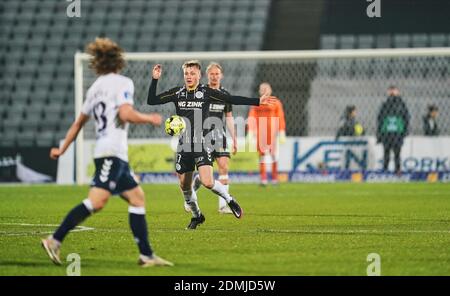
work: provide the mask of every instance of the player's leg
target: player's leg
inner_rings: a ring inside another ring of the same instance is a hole
[[[59,251],[61,244],[68,233],[93,213],[101,210],[106,204],[111,194],[110,192],[102,188],[93,187],[90,190],[87,198],[83,202],[72,209],[65,218],[54,234],[45,239],[42,240],[42,245],[51,259],[56,264],[61,264],[61,261],[59,257]]]
[[[272,168],[271,175],[272,175],[271,179],[271,183],[275,185],[279,184],[278,183],[278,161],[276,145],[276,141],[273,141],[269,151],[270,153],[272,164]]]
[[[198,191],[200,189],[201,185],[202,185],[198,174],[196,174],[193,179],[192,183],[192,187],[194,191]]]
[[[192,172],[179,173],[178,175],[180,188],[183,194],[184,199],[189,208],[192,213],[193,217],[199,217],[201,213],[198,203],[196,194],[194,190],[192,190],[192,180],[193,172],[191,171]]]
[[[383,144],[384,155],[383,162],[383,171],[386,172],[388,171],[390,159],[390,155],[391,147],[390,143],[386,142],[384,143]]]
[[[148,230],[146,218],[145,199],[145,194],[140,186],[137,186],[132,189],[122,192],[121,196],[127,200],[129,204],[129,224],[140,253],[138,264],[144,267],[151,266],[172,266],[174,264],[157,256],[153,251],[150,245],[148,237]]]
[[[192,190],[192,180],[193,172],[195,169],[195,162],[193,154],[188,152],[179,152],[176,156],[176,160],[175,167],[179,180],[180,188],[183,194],[184,200],[184,207],[186,212],[192,212],[193,217],[196,218],[200,216],[200,211],[197,200],[196,192]],[[194,212],[191,210],[194,209]]]
[[[243,212],[241,208],[234,198],[227,192],[226,188],[223,184],[216,180],[214,180],[213,173],[213,168],[211,163],[198,163],[197,166],[198,166],[199,176],[202,183],[205,187],[209,189],[214,193],[226,200],[227,204],[233,212],[236,218],[242,218]]]
[[[228,174],[229,162],[229,156],[223,155],[219,155],[219,156],[215,158],[218,166],[218,170],[219,176],[218,178],[219,182],[223,184],[227,192],[229,193],[229,178]],[[219,213],[226,214],[231,214],[232,212],[228,206],[225,200],[219,196]]]
[[[394,154],[395,168],[395,172],[396,174],[400,174],[401,172],[401,156],[400,158],[401,153],[402,143],[400,142],[395,144],[393,148]]]
[[[194,192],[194,193],[196,197],[196,192],[198,191],[201,186],[202,185],[198,174],[197,174],[193,177],[192,184],[192,188]],[[191,211],[190,207],[186,201],[184,203],[184,208],[186,212],[191,212]]]
[[[274,155],[272,155],[272,176],[271,180],[272,184],[277,185],[278,183],[278,164],[276,159]]]
[[[192,188],[192,181],[193,171],[188,171],[190,172],[178,173],[178,175],[180,184],[180,188],[183,194],[186,203],[189,207],[192,214],[191,220],[186,229],[195,229],[201,224],[205,222],[205,217],[202,213],[200,209],[198,204],[196,192]]]
[[[262,186],[266,186],[268,182],[266,167],[266,159],[265,155],[266,155],[265,151],[259,150],[259,162],[260,180],[260,185]]]

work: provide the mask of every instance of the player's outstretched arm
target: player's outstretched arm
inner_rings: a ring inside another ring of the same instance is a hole
[[[235,105],[253,105],[257,106],[262,105],[272,104],[276,102],[276,98],[271,96],[267,96],[265,95],[259,98],[252,98],[240,96],[232,96],[211,88],[207,88],[208,93],[209,97],[213,100],[216,100],[228,103]]]
[[[156,96],[156,92],[158,80],[161,76],[162,72],[162,67],[159,63],[153,67],[152,74],[152,80],[150,85],[148,94],[147,103],[149,105],[159,105],[168,103],[173,101],[176,97],[176,92],[179,88],[175,88],[157,95]]]
[[[144,124],[148,123],[150,124],[159,126],[162,122],[162,118],[160,114],[156,113],[153,113],[147,114],[136,111],[130,104],[124,104],[120,106],[119,111],[119,117],[122,122],[128,122],[136,124]]]
[[[55,159],[56,159],[62,155],[66,151],[69,146],[76,138],[79,132],[85,124],[89,119],[89,116],[85,114],[81,113],[79,117],[77,119],[71,126],[67,132],[63,143],[61,147],[59,148],[52,148],[50,152],[50,158]]]

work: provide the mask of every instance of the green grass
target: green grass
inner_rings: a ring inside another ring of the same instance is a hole
[[[157,254],[176,263],[174,268],[139,268],[136,263],[138,253],[128,226],[127,204],[117,198],[111,199],[103,211],[88,219],[83,225],[95,228],[91,231],[71,233],[65,241],[62,250],[63,259],[70,253],[78,253],[81,257],[81,275],[366,275],[368,253],[378,253],[381,257],[381,275],[450,275],[450,184],[283,184],[278,187],[260,188],[255,185],[232,185],[231,190],[246,212],[242,220],[217,213],[217,198],[203,188],[199,192],[199,200],[207,221],[195,231],[184,230],[191,216],[183,211],[183,200],[176,185],[144,185],[147,198],[147,214],[151,242]],[[66,267],[53,266],[39,245],[39,238],[56,228],[41,224],[58,224],[69,210],[86,196],[88,187],[39,186],[19,187],[0,187],[0,275],[65,275]]]

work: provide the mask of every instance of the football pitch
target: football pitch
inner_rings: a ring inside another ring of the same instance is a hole
[[[244,209],[245,215],[240,221],[231,215],[220,215],[217,211],[217,197],[202,188],[198,193],[200,205],[207,221],[195,231],[185,230],[191,216],[183,210],[183,200],[177,185],[143,185],[147,198],[147,218],[149,225],[151,242],[157,254],[175,263],[171,268],[140,268],[137,264],[138,251],[129,229],[127,204],[118,198],[111,199],[104,210],[85,221],[77,231],[69,235],[63,244],[61,257],[65,262],[68,254],[75,253],[81,257],[81,275],[367,275],[368,254],[375,253],[380,256],[381,275],[450,275],[450,184],[282,184],[277,187],[260,188],[256,185],[230,185],[231,192]],[[66,275],[67,262],[62,266],[52,265],[40,245],[40,239],[55,229],[69,210],[86,197],[88,187],[84,186],[5,186],[0,188],[0,275]]]

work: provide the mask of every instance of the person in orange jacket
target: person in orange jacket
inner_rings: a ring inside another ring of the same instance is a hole
[[[282,102],[277,98],[277,102],[271,105],[263,106],[251,106],[248,117],[248,136],[251,142],[256,135],[257,150],[260,157],[260,175],[261,185],[264,186],[268,184],[268,179],[266,169],[267,158],[272,159],[268,162],[272,164],[272,183],[277,185],[278,181],[277,153],[278,143],[282,144],[286,141],[285,124],[285,119]],[[272,88],[270,84],[266,82],[260,84],[259,89],[260,96],[272,96]]]

